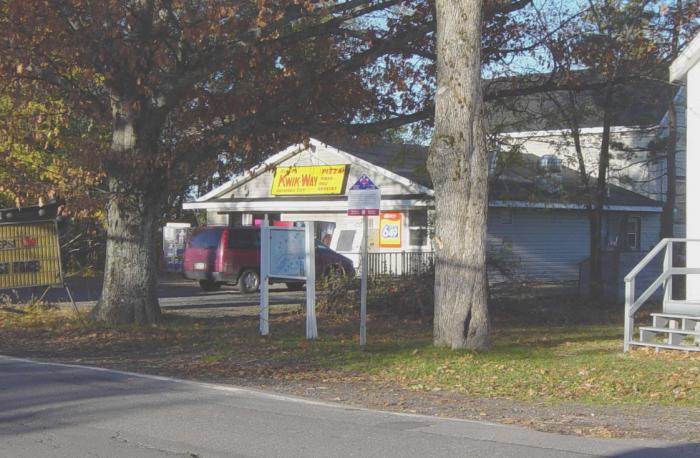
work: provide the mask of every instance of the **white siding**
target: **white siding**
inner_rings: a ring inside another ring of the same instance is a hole
[[[649,164],[653,156],[648,149],[649,144],[660,132],[662,128],[613,128],[610,166],[608,174],[609,182],[658,200],[662,197],[661,190],[663,183],[663,171]],[[528,133],[504,134],[509,144],[518,146],[524,152],[538,156],[555,155],[561,158],[565,166],[578,170],[578,162],[572,136],[566,132],[554,131]],[[592,177],[596,176],[602,134],[597,131],[585,131],[581,136],[582,149],[588,173]],[[624,148],[615,148],[619,144]]]
[[[687,237],[691,239],[700,239],[700,64],[696,64],[687,74],[687,142],[686,165],[687,178],[686,187],[687,191],[686,204],[686,221]],[[687,282],[687,298],[694,300],[700,300],[700,275],[689,275]],[[700,267],[700,243],[689,243],[687,263],[688,267]]]

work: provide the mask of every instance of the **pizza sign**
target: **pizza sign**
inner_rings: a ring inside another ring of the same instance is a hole
[[[0,289],[16,288],[36,286],[47,286],[62,285],[60,254],[60,248],[57,229],[54,221],[38,221],[36,222],[21,222],[0,224]]]

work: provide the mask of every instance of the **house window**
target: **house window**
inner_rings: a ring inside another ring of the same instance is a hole
[[[640,250],[641,228],[641,217],[629,217],[626,222],[625,229],[625,233],[626,249],[632,251],[636,251]]]
[[[413,247],[425,247],[428,243],[428,225],[427,210],[417,210],[413,211],[409,211],[408,217],[409,229],[409,244]]]
[[[336,251],[343,252],[351,252],[353,247],[354,240],[356,232],[355,230],[341,230],[339,235],[337,244]]]

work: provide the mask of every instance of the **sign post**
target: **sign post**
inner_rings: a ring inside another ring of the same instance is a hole
[[[261,238],[260,283],[260,312],[259,325],[260,333],[263,337],[269,335],[269,278],[270,242],[269,225],[266,217],[261,225]]]
[[[305,246],[306,250],[305,263],[306,289],[306,339],[316,339],[318,335],[316,319],[315,306],[316,293],[315,288],[315,237],[314,222],[305,222]]]
[[[367,175],[362,175],[352,187],[348,190],[348,207],[347,214],[350,216],[363,216],[363,227],[361,251],[361,281],[360,304],[360,345],[364,350],[366,343],[366,314],[367,298],[368,264],[368,216],[374,216],[379,215],[381,196],[380,189],[371,181]]]

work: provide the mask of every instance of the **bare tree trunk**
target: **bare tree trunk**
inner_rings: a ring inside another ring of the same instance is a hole
[[[672,96],[668,106],[668,124],[669,132],[666,156],[666,164],[667,184],[666,197],[663,210],[662,219],[662,238],[670,238],[674,237],[675,216],[677,187],[676,164],[677,132],[677,117],[675,101]]]
[[[677,201],[677,173],[676,154],[678,138],[677,115],[675,100],[676,92],[676,88],[672,87],[669,95],[670,97],[668,107],[668,125],[669,131],[666,156],[666,163],[667,185],[666,196],[662,217],[662,221],[661,238],[672,238],[675,234],[674,228],[675,224],[675,212]],[[671,55],[674,59],[678,54],[679,42],[679,34],[684,20],[683,11],[683,4],[682,0],[676,0],[676,13],[674,17],[675,26],[673,30],[671,45]]]
[[[610,143],[612,116],[611,109],[612,88],[609,84],[606,89],[604,101],[603,129],[598,164],[598,173],[595,190],[595,196],[592,210],[590,214],[590,276],[591,294],[595,297],[603,297],[603,265],[602,261],[603,249],[603,229],[604,211],[608,188],[607,176],[610,159]]]
[[[435,289],[434,345],[485,350],[489,345],[489,320],[487,302],[486,257],[486,236],[488,193],[488,171],[482,120],[481,63],[482,0],[436,0],[437,28],[437,65],[438,85],[435,103],[435,130],[428,162],[428,167],[435,190],[436,217],[434,246],[436,251]]]
[[[163,202],[166,194],[153,179],[143,179],[156,176],[152,170],[141,175],[135,173],[133,163],[123,166],[125,162],[140,161],[148,168],[147,158],[157,149],[158,121],[131,113],[129,108],[133,103],[115,103],[112,149],[116,159],[106,166],[109,183],[109,199],[107,205],[107,245],[103,287],[101,297],[93,311],[93,317],[111,324],[149,324],[157,322],[160,316],[157,288],[157,264],[155,237]]]

